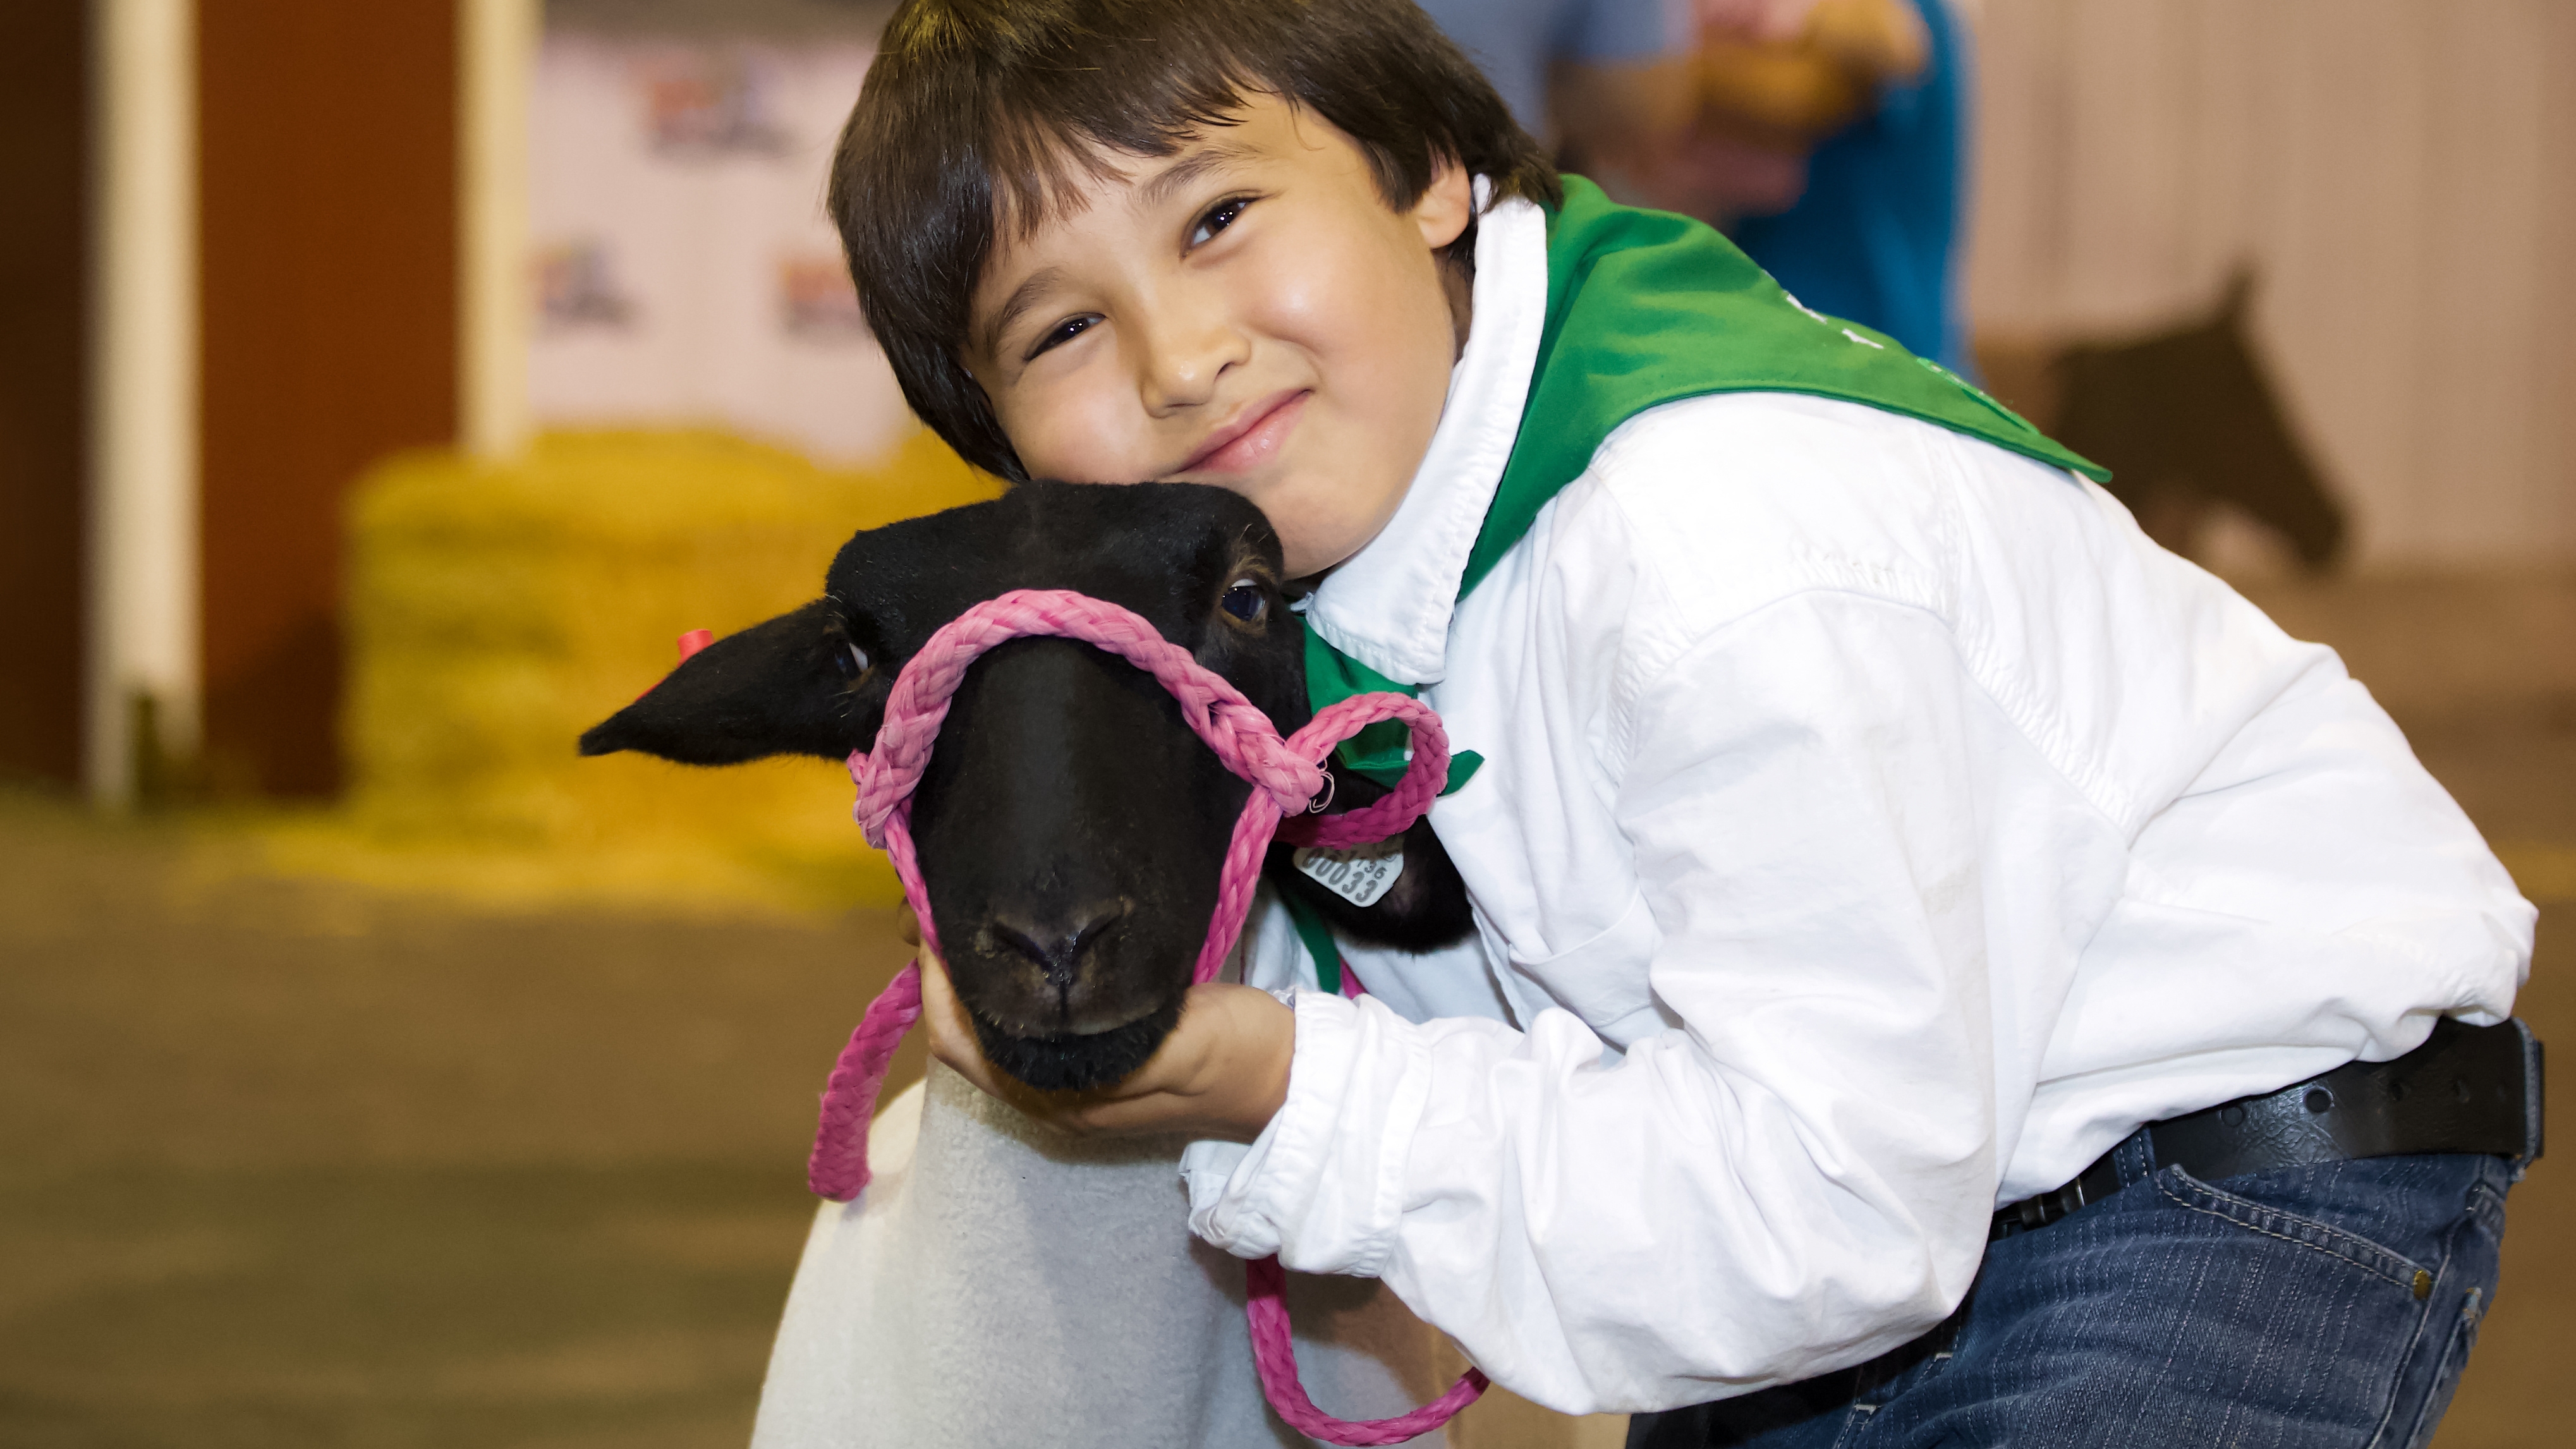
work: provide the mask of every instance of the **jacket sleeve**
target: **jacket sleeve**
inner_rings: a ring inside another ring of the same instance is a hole
[[[1920,1334],[1960,1301],[1980,1260],[1998,1178],[1998,1102],[2027,1103],[2035,1066],[1998,1066],[1996,999],[2030,1002],[2064,983],[1988,981],[1988,930],[1996,919],[2053,920],[2045,896],[2119,865],[2054,854],[2069,792],[1974,684],[1943,621],[1928,611],[1856,593],[1815,590],[1783,597],[1703,639],[1661,672],[1639,698],[1615,807],[1652,921],[1651,987],[1671,1027],[1616,1055],[1571,1012],[1545,1010],[1520,1030],[1486,1019],[1403,1020],[1380,1003],[1301,994],[1288,1105],[1228,1173],[1194,1176],[1193,1228],[1244,1257],[1276,1251],[1292,1269],[1380,1276],[1500,1383],[1563,1412],[1642,1411],[1722,1397],[1860,1362]]]

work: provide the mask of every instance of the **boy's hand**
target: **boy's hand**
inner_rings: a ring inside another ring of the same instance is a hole
[[[1285,1101],[1295,1033],[1293,1012],[1264,991],[1241,985],[1211,984],[1191,987],[1178,1025],[1142,1068],[1113,1086],[1078,1092],[1041,1092],[995,1070],[982,1055],[971,1021],[948,981],[943,964],[926,949],[920,952],[923,1016],[933,1055],[983,1090],[1039,1120],[1075,1135],[1138,1135],[1168,1133],[1247,1142],[1258,1136]]]

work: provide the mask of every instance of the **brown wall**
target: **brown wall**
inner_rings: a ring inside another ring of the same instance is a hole
[[[0,778],[77,779],[80,761],[86,278],[86,9],[83,0],[11,0],[6,45],[0,45],[0,291],[0,632]]]
[[[356,5],[344,0],[206,0],[199,10],[204,348],[204,573],[207,760],[217,784],[299,796],[331,792],[341,781],[335,721],[341,678],[341,500],[359,471],[392,449],[449,442],[455,434],[455,19],[451,0]]]

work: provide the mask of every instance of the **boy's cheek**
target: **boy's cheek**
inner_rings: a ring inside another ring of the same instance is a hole
[[[1080,482],[1134,482],[1152,477],[1160,464],[1141,435],[1132,408],[1122,409],[1103,398],[1059,395],[996,408],[997,418],[1031,477]]]

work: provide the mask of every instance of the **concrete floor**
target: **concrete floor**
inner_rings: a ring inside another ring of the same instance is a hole
[[[481,1446],[649,1449],[738,1444],[810,1205],[799,1181],[815,1093],[836,1046],[903,951],[880,913],[826,922],[658,919],[576,912],[493,916],[334,884],[247,876],[228,862],[220,825],[108,825],[39,798],[0,796],[0,1443],[16,1446]],[[2251,589],[2296,632],[2337,642],[2534,890],[2554,895],[2524,1013],[2559,1044],[2576,1043],[2576,999],[2564,937],[2576,916],[2576,580],[2426,581]],[[2546,1162],[2513,1194],[2505,1280],[2441,1443],[2447,1449],[2566,1443],[2558,1393],[2576,1340],[2576,1198],[2567,1161]],[[1507,1442],[1499,1404],[1478,1444]]]

